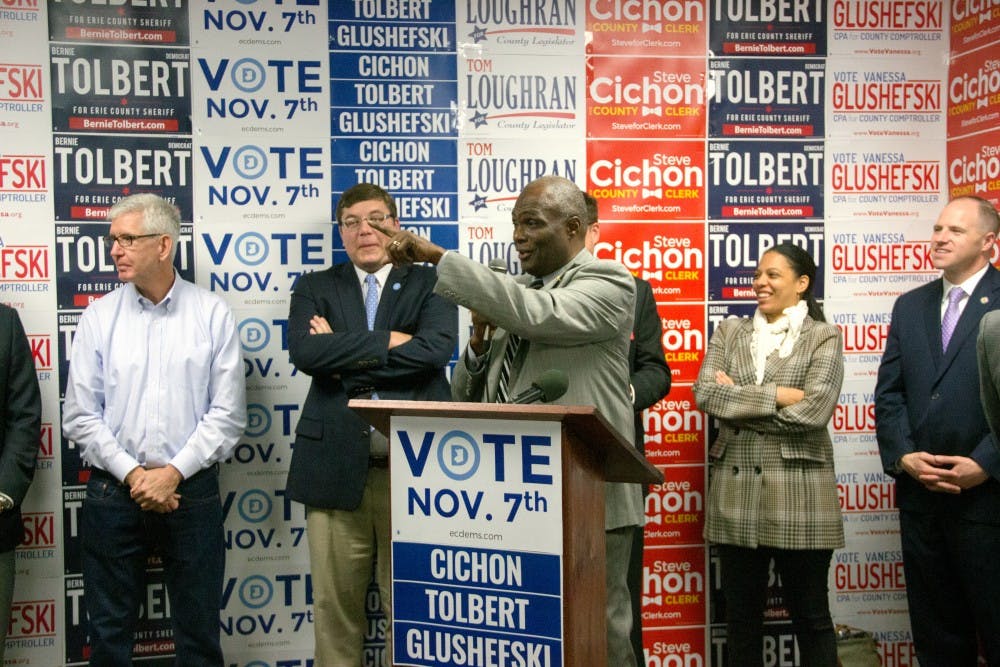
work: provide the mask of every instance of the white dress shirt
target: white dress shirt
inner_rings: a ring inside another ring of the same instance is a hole
[[[75,442],[84,461],[123,480],[135,467],[157,468],[171,464],[186,478],[231,455],[246,425],[245,377],[238,334],[231,310],[220,297],[175,275],[173,287],[161,302],[153,305],[129,282],[90,305],[82,315],[74,339],[63,413],[64,436]]]

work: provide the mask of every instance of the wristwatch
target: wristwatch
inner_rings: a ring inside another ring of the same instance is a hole
[[[0,493],[0,512],[5,512],[12,509],[14,506],[14,501],[8,496],[6,494]]]

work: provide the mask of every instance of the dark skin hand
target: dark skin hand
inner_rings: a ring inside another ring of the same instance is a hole
[[[369,221],[369,225],[377,231],[391,238],[387,251],[391,261],[396,266],[410,264],[416,262],[427,262],[436,265],[445,253],[445,249],[403,229],[398,230],[375,223]],[[496,328],[494,324],[481,317],[477,312],[470,311],[473,327],[469,342],[470,347],[479,356],[486,351],[492,332]]]
[[[410,232],[402,229],[398,230],[375,223],[369,221],[369,225],[377,231],[391,238],[387,248],[388,255],[395,266],[405,265],[417,262],[427,262],[436,265],[445,253],[445,249]]]

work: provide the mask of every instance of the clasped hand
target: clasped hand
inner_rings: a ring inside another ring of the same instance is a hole
[[[176,492],[177,487],[183,478],[179,471],[170,464],[161,468],[146,469],[140,466],[133,469],[126,477],[124,481],[129,486],[131,498],[139,505],[142,510],[160,513],[170,513],[179,507],[180,494]]]
[[[900,467],[930,491],[958,494],[964,490],[972,488],[984,482],[988,476],[979,464],[971,458],[961,456],[937,455],[926,452],[911,452],[900,459]]]

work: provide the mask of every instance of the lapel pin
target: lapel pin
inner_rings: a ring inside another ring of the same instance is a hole
[[[989,298],[987,296],[983,296],[980,300],[981,304],[986,304],[989,302]]]
[[[399,282],[395,282],[394,284],[393,282],[392,288],[394,291],[398,291],[401,287],[400,283]]]

